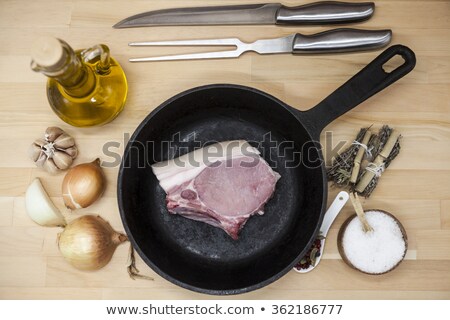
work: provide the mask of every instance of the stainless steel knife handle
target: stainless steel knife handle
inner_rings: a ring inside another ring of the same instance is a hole
[[[311,35],[296,34],[293,43],[293,54],[308,53],[333,53],[340,52],[359,51],[375,49],[383,47],[390,43],[392,36],[392,30],[364,30],[345,28],[339,28]]]
[[[352,3],[333,1],[323,1],[295,7],[288,7],[282,6],[278,11],[276,17],[276,24],[326,24],[363,21],[370,18],[374,12],[374,3],[370,2],[358,3]]]

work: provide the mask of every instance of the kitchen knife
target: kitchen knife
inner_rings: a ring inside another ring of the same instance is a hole
[[[119,22],[112,27],[117,28],[129,28],[133,27],[181,25],[256,25],[265,24],[290,25],[313,24],[329,24],[349,22],[355,22],[365,20],[371,17],[374,11],[374,3],[370,2],[358,3],[352,3],[333,1],[324,1],[293,7],[284,6],[279,3],[275,3],[248,5],[240,5],[186,8],[180,8],[151,11],[135,15],[127,18]]]

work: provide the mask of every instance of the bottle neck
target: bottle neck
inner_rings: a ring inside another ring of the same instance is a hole
[[[68,95],[81,98],[90,94],[94,89],[96,80],[93,71],[82,62],[80,57],[66,42],[59,40],[61,42],[63,53],[59,62],[50,66],[41,66],[32,61],[31,66],[33,70],[43,73],[44,75],[57,81]]]

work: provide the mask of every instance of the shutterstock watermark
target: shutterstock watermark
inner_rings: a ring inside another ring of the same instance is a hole
[[[177,132],[168,140],[158,142],[152,141],[133,141],[129,146],[128,157],[124,163],[124,167],[132,167],[145,168],[164,160],[173,159],[170,164],[180,167],[198,167],[203,165],[212,166],[217,165],[233,156],[237,155],[246,157],[244,161],[239,162],[240,166],[250,167],[256,165],[259,157],[258,153],[275,169],[279,166],[286,168],[295,168],[302,165],[309,168],[316,168],[321,166],[323,161],[328,167],[348,141],[334,141],[332,132],[325,132],[324,142],[321,146],[320,141],[305,141],[302,145],[288,140],[281,141],[274,138],[271,132],[266,132],[259,141],[246,140],[247,144],[242,140],[235,140],[226,143],[213,140],[200,140],[194,134],[188,141],[182,137],[181,133]],[[102,148],[103,156],[102,166],[108,168],[118,167],[122,161],[122,154],[120,150],[125,148],[130,139],[130,133],[123,133],[123,141],[107,141]],[[319,149],[323,152],[325,160],[319,158]],[[226,165],[233,166],[231,161],[226,161]],[[190,152],[201,148],[202,152]]]

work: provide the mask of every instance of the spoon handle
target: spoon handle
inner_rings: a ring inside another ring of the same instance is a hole
[[[324,238],[327,234],[330,227],[340,211],[348,200],[349,199],[349,195],[346,191],[341,191],[337,196],[328,209],[324,217],[320,231]]]
[[[363,227],[364,232],[368,232],[373,231],[373,229],[369,224],[365,217],[365,214],[360,201],[356,192],[352,193],[350,198],[357,215]]]

